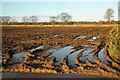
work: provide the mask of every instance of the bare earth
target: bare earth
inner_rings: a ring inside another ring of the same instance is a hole
[[[104,78],[116,78],[120,79],[120,61],[119,61],[115,59],[110,56],[107,50],[108,46],[107,42],[109,38],[109,34],[112,29],[112,27],[22,27],[20,26],[16,27],[13,26],[9,27],[3,27],[2,30],[2,46],[3,50],[2,50],[3,61],[1,61],[3,65],[1,69],[0,69],[3,73],[3,78]],[[25,53],[28,57],[21,57],[17,63],[14,59],[12,60],[14,54],[21,53],[21,52]],[[37,48],[41,46],[45,46],[44,47],[43,49],[39,49]],[[46,51],[50,50],[53,52],[48,52]],[[56,65],[57,62],[60,65]],[[27,74],[21,74],[23,73],[29,73]],[[7,57],[6,59],[4,58],[3,57]],[[46,75],[41,75],[41,74],[45,74]],[[31,50],[33,51],[28,51]]]

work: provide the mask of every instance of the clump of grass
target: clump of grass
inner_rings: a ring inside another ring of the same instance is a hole
[[[111,55],[117,58],[120,58],[120,52],[119,54],[120,50],[120,46],[115,45],[114,43],[110,43],[109,49],[108,50],[110,54]]]
[[[114,27],[111,32],[110,35],[110,40],[109,49],[108,50],[111,56],[115,56],[114,57],[119,59],[120,57],[120,39],[118,31],[117,32],[118,27]]]

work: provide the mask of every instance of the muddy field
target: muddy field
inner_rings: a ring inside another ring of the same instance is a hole
[[[3,27],[2,30],[2,57],[2,69],[1,67],[2,72],[13,72],[43,74],[72,74],[87,75],[100,76],[110,78],[120,78],[120,61],[110,56],[107,50],[108,46],[107,42],[109,38],[109,34],[112,28],[112,27],[61,27],[12,27]]]

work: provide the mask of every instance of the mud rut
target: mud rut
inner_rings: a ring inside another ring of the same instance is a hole
[[[27,56],[26,58],[21,61],[15,61],[13,62],[8,59],[3,59],[2,65],[5,66],[0,69],[4,72],[13,72],[30,73],[47,74],[72,74],[89,75],[100,76],[112,78],[120,78],[120,61],[116,59],[115,58],[110,56],[107,50],[109,46],[103,41],[98,38],[95,40],[93,39],[92,41],[85,37],[78,37],[73,39],[76,39],[74,40],[81,39],[82,42],[83,40],[83,44],[80,46],[64,46],[66,47],[70,47],[67,54],[67,51],[64,56],[64,53],[62,56],[62,58],[59,56],[59,54],[62,54],[62,50],[61,52],[60,50],[64,48],[58,47],[49,49],[48,51],[41,48],[34,49],[30,51],[25,52],[25,53]],[[99,57],[99,52],[103,49],[105,50],[100,54],[103,54],[105,60],[101,60]],[[87,56],[88,56],[90,55],[93,60],[92,62]],[[57,51],[60,51],[57,53],[58,55],[52,55]],[[72,55],[74,55],[74,57],[72,61],[68,59],[72,59]],[[58,56],[58,58],[61,58],[59,61],[57,60],[56,56]],[[91,50],[86,52],[86,55],[85,52],[87,49],[91,49]],[[52,37],[58,37],[58,35],[56,35]],[[95,44],[93,47],[92,44]],[[63,51],[66,51],[65,48]],[[85,58],[84,59],[84,60],[81,59]],[[72,64],[69,63],[73,62],[72,63]],[[92,39],[91,37],[90,39]]]

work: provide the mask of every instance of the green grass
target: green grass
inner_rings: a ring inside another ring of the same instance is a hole
[[[110,42],[108,52],[109,50],[110,55],[115,57],[116,58],[120,59],[120,36],[118,31],[118,27],[114,27],[111,32],[110,35]]]

